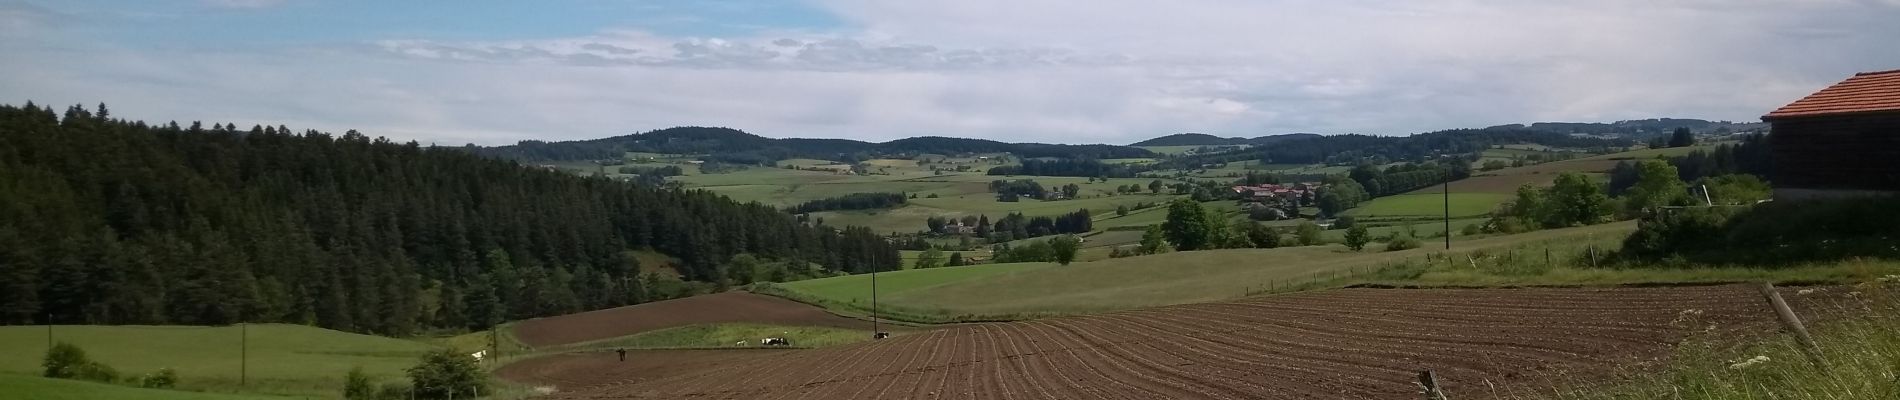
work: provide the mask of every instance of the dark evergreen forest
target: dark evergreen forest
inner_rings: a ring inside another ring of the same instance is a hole
[[[339,136],[284,127],[156,126],[111,118],[105,106],[68,108],[63,114],[28,103],[25,107],[0,106],[0,324],[225,324],[237,322],[290,322],[358,332],[400,335],[432,328],[479,329],[504,321],[649,301],[658,273],[644,273],[630,250],[651,249],[676,257],[684,279],[720,283],[723,263],[739,253],[851,272],[898,269],[897,248],[868,229],[807,226],[771,206],[737,203],[712,193],[638,186],[602,178],[585,178],[471,155],[459,149],[435,149],[347,132]]]

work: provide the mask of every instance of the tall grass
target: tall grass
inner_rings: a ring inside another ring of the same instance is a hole
[[[1737,347],[1715,340],[1695,342],[1679,347],[1674,361],[1662,371],[1631,371],[1623,381],[1551,391],[1548,398],[1564,400],[1663,399],[1891,400],[1900,398],[1900,304],[1895,295],[1900,292],[1900,278],[1885,283],[1873,282],[1854,286],[1849,289],[1859,293],[1840,310],[1846,317],[1809,325],[1824,354],[1825,365],[1809,362],[1797,342],[1787,335],[1780,335]]]

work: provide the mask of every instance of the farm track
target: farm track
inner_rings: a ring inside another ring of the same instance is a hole
[[[815,307],[781,298],[744,292],[724,292],[567,315],[528,320],[514,325],[514,333],[524,344],[537,347],[570,344],[632,335],[655,330],[699,324],[726,323],[749,323],[803,326],[818,326],[859,329],[868,328],[871,322],[835,315]]]
[[[1548,389],[1552,383],[1611,378],[1618,367],[1655,361],[1688,336],[1713,329],[1731,333],[1773,329],[1773,318],[1754,289],[1743,285],[1658,288],[1410,289],[1349,289],[1248,298],[1227,302],[1171,306],[1088,316],[954,326],[878,341],[823,349],[775,352],[748,357],[720,353],[716,359],[682,362],[665,371],[570,359],[593,367],[551,367],[566,359],[551,359],[522,376],[565,381],[555,398],[708,399],[749,398],[791,400],[814,399],[1145,399],[1152,398],[1253,399],[1261,398],[1416,399],[1415,373],[1420,370],[1435,370],[1448,390],[1465,398],[1492,398]],[[1810,310],[1823,297],[1796,298],[1797,305]],[[560,376],[570,369],[581,376]]]

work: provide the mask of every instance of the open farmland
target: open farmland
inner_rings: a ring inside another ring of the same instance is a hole
[[[782,325],[858,328],[868,323],[835,315],[813,307],[780,298],[741,292],[725,292],[559,316],[526,320],[514,325],[515,336],[523,343],[535,347],[570,344],[626,336],[662,329],[701,324],[740,322]]]
[[[1559,384],[1606,379],[1621,366],[1667,357],[1673,345],[1711,325],[1727,331],[1759,329],[1773,322],[1753,288],[1733,285],[1672,288],[1559,289],[1351,289],[1256,297],[1238,301],[1165,307],[1100,315],[958,326],[879,341],[818,350],[774,353],[673,368],[651,377],[605,368],[584,368],[585,374],[547,374],[565,380],[555,398],[699,398],[862,399],[1010,398],[1014,399],[1127,398],[1253,399],[1258,398],[1416,399],[1415,374],[1422,369],[1436,371],[1444,388],[1462,398],[1507,398],[1545,393]],[[600,357],[575,356],[569,359],[581,365],[603,365]],[[533,368],[560,371],[559,359]]]
[[[1238,249],[1180,252],[1079,263],[932,286],[881,297],[885,308],[928,318],[944,320],[986,320],[1113,311],[1167,305],[1227,300],[1275,286],[1282,287],[1378,266],[1382,263],[1422,259],[1428,254],[1444,251],[1436,246],[1390,253],[1374,250],[1351,252],[1338,245],[1259,249]],[[1636,227],[1633,222],[1625,222],[1456,241],[1453,248],[1460,252],[1507,247],[1530,242],[1601,237],[1623,237]],[[818,283],[837,278],[808,281]]]
[[[890,296],[921,288],[957,282],[1036,270],[1056,266],[1052,263],[1025,263],[1021,264],[979,264],[965,266],[907,270],[881,273],[877,274],[878,291],[881,296]],[[871,274],[850,275],[786,283],[775,285],[814,297],[819,300],[844,304],[864,304],[868,306],[871,293]]]
[[[1343,213],[1355,217],[1411,217],[1423,216],[1440,217],[1445,214],[1445,196],[1441,194],[1404,194],[1376,198],[1351,209]],[[1499,204],[1511,199],[1510,195],[1494,193],[1465,193],[1455,192],[1450,195],[1450,213],[1453,218],[1468,217],[1488,214]]]

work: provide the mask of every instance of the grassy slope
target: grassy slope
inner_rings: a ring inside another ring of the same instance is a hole
[[[168,390],[145,389],[109,384],[71,380],[53,379],[22,375],[8,374],[0,374],[0,400],[78,400],[111,399],[174,400],[245,400],[290,399],[286,397],[205,393]]]
[[[297,325],[250,325],[248,340],[248,392],[297,395],[330,393],[341,387],[341,377],[352,367],[360,366],[373,376],[393,380],[414,363],[417,356],[434,347],[421,342],[355,334]],[[176,370],[180,377],[179,389],[237,392],[240,366],[240,328],[234,327],[149,326],[55,326],[54,340],[75,344],[86,350],[91,358],[116,368],[124,375],[139,375],[167,367]],[[45,326],[0,326],[0,373],[37,374],[46,345]]]
[[[970,280],[891,294],[886,299],[893,306],[930,314],[951,316],[964,315],[999,317],[1096,312],[1152,306],[1230,299],[1272,286],[1317,279],[1314,274],[1342,273],[1406,259],[1422,259],[1431,249],[1396,252],[1350,252],[1336,245],[1271,249],[1251,249],[1184,252],[1083,263]],[[1524,242],[1570,237],[1622,237],[1635,227],[1630,222],[1461,241],[1455,246],[1461,250],[1507,246]]]
[[[1343,214],[1357,217],[1439,217],[1445,214],[1445,196],[1441,194],[1405,194],[1381,197],[1362,203],[1357,207],[1348,210]],[[1500,204],[1511,199],[1512,195],[1493,193],[1464,193],[1454,192],[1449,197],[1450,203],[1450,212],[1453,218],[1470,217],[1488,214]]]
[[[1052,267],[1050,263],[1031,263],[1027,264],[985,264],[957,267],[949,267],[891,272],[877,274],[878,295],[889,296],[933,286],[969,280],[1017,274]],[[778,286],[803,293],[823,300],[847,304],[869,304],[871,294],[871,277],[868,273],[787,283]]]

